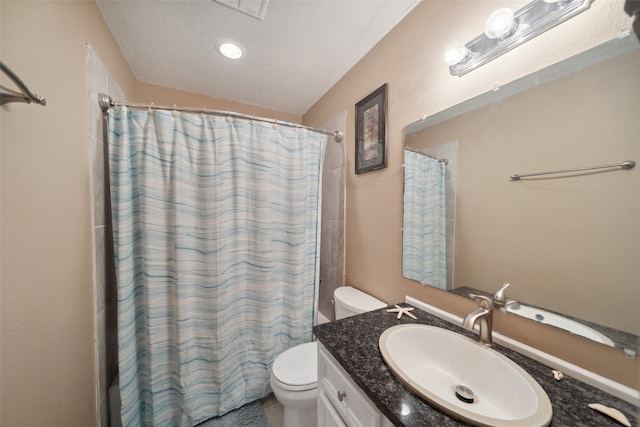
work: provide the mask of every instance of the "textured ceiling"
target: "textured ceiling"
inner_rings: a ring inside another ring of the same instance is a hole
[[[420,0],[269,0],[263,20],[210,0],[97,0],[98,7],[137,79],[144,82],[300,115],[304,113],[414,7]],[[248,52],[242,60],[234,61],[221,57],[215,50],[215,41],[226,38],[240,42]],[[246,4],[256,0],[241,0]]]

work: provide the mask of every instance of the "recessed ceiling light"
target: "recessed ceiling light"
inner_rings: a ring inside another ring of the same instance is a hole
[[[231,40],[226,39],[216,42],[216,50],[222,55],[227,58],[232,59],[240,59],[245,54],[245,50],[243,46],[236,42]]]

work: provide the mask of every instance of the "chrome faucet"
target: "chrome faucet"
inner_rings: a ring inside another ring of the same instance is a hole
[[[474,331],[474,327],[478,322],[480,330],[479,337],[479,342],[486,346],[491,347],[492,345],[492,329],[493,307],[492,299],[482,295],[469,294],[471,295],[468,295],[478,303],[478,308],[466,316],[463,321],[462,325],[466,330]]]
[[[479,342],[490,347],[492,346],[492,331],[493,309],[498,308],[501,312],[505,312],[507,308],[511,307],[515,309],[520,308],[518,301],[507,299],[505,295],[505,290],[511,284],[505,283],[491,298],[481,295],[469,294],[469,297],[475,300],[478,304],[478,308],[466,316],[463,321],[462,326],[468,330],[473,331],[477,322],[480,328],[479,337]]]

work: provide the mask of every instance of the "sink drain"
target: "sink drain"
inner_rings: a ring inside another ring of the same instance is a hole
[[[472,390],[465,386],[461,385],[457,385],[455,388],[455,394],[458,399],[463,402],[466,403],[470,404],[474,402],[474,394]]]

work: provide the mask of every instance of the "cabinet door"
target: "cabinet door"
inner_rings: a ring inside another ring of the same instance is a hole
[[[337,413],[348,427],[379,427],[392,425],[349,376],[349,375],[319,342],[318,347],[318,390]]]
[[[319,390],[318,399],[318,427],[347,427],[332,404],[327,397],[324,391]]]

